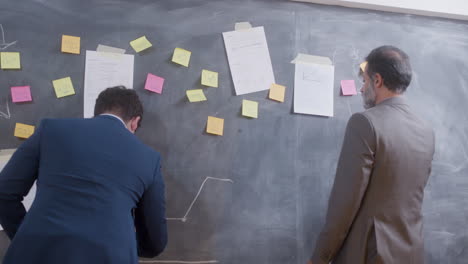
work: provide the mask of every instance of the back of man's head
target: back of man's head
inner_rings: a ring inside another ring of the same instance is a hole
[[[108,88],[100,93],[96,101],[94,112],[95,116],[106,113],[113,114],[119,116],[126,123],[130,121],[131,119],[140,116],[140,123],[143,116],[143,107],[141,102],[136,92],[132,89],[128,89],[123,86],[117,86],[115,87]]]
[[[373,79],[375,74],[380,74],[383,80],[384,85],[391,91],[398,94],[405,92],[411,81],[412,75],[412,71],[408,55],[401,50],[393,46],[381,46],[371,51],[371,53],[366,57],[367,65],[367,73],[370,78]]]

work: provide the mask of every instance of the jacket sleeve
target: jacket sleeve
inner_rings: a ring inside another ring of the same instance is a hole
[[[366,117],[362,113],[357,113],[352,116],[348,122],[341,152],[337,167],[336,176],[330,196],[325,224],[319,236],[312,258],[313,264],[327,264],[333,260],[343,243],[348,234],[350,228],[360,207],[362,199],[365,194],[373,167],[376,144],[375,132],[372,125]]]
[[[153,183],[147,188],[142,197],[135,210],[135,223],[138,245],[138,256],[143,257],[151,258],[161,254],[167,244],[168,237],[167,232],[167,227],[165,213],[165,187],[161,173],[160,158],[158,159]]]
[[[40,156],[40,143],[41,131],[44,125],[44,120],[34,134],[25,141],[15,152],[0,174],[0,222],[11,241],[15,235],[24,218],[26,211],[22,203],[24,197],[27,195],[38,175],[39,162]]]

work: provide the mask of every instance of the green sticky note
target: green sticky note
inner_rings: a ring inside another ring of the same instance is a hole
[[[213,87],[218,87],[218,73],[216,72],[211,71],[203,69],[202,71],[201,84],[206,86]]]
[[[247,100],[243,100],[242,107],[242,115],[248,117],[254,118],[258,118],[258,102],[254,101]]]
[[[18,52],[1,52],[0,57],[0,61],[1,69],[21,69],[20,57],[20,53]]]
[[[189,66],[190,58],[191,56],[191,52],[187,50],[179,48],[175,48],[172,59],[173,62],[184,66],[187,67]]]
[[[132,47],[136,52],[140,52],[153,46],[152,45],[151,43],[150,43],[146,37],[147,36],[143,36],[130,42],[130,44]]]
[[[186,93],[186,94],[190,102],[196,102],[205,101],[207,100],[204,94],[202,89],[195,89],[191,90],[187,90]]]
[[[73,95],[75,94],[75,90],[74,90],[72,82],[70,77],[64,77],[66,78],[58,79],[53,81],[53,85],[57,98]]]

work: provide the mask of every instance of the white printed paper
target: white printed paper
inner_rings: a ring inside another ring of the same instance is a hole
[[[94,117],[94,110],[95,102],[99,93],[107,88],[122,85],[128,88],[133,88],[134,59],[134,55],[126,54],[113,54],[116,56],[106,56],[105,53],[87,50],[86,53],[85,76],[84,85],[84,118]]]
[[[333,116],[333,102],[334,70],[334,66],[330,65],[306,63],[296,63],[295,66],[294,102],[294,112],[296,113],[326,116]]]
[[[268,47],[263,26],[239,31],[224,32],[223,35],[227,55],[235,89],[237,95],[245,94],[264,90],[268,90],[275,81]]]
[[[24,197],[23,202],[23,204],[27,212],[29,210],[34,200],[36,193],[36,184],[34,181],[34,183],[26,197]],[[13,154],[15,150],[16,149],[10,149],[6,150],[0,150],[0,172],[1,172],[10,159]],[[3,228],[0,224],[0,230],[3,230]]]

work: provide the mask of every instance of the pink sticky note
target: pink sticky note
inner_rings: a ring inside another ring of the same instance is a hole
[[[354,80],[342,80],[341,82],[341,86],[343,95],[356,95],[357,93],[355,84]]]
[[[145,85],[145,89],[156,93],[161,94],[164,82],[164,78],[148,73]]]
[[[11,91],[12,101],[15,103],[21,102],[25,102],[32,101],[30,86],[18,86],[16,87],[11,87]]]

